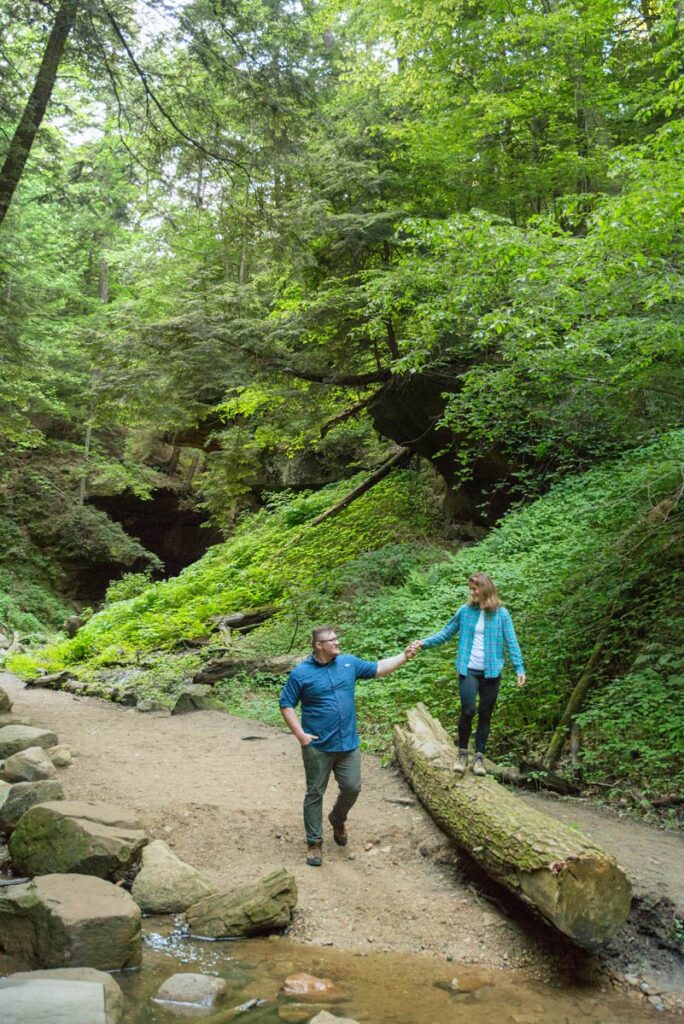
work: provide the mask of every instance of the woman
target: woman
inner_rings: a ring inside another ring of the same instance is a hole
[[[470,595],[469,603],[462,605],[442,630],[430,637],[412,644],[415,649],[436,647],[450,640],[456,633],[460,634],[456,666],[458,672],[461,713],[458,724],[458,752],[454,767],[456,774],[463,775],[468,763],[468,747],[476,705],[476,697],[479,697],[477,730],[472,771],[476,776],[485,776],[484,752],[492,714],[498,695],[501,675],[504,663],[504,645],[517,673],[517,685],[521,687],[526,683],[525,668],[510,614],[502,604],[492,579],[484,572],[471,575],[468,581]]]

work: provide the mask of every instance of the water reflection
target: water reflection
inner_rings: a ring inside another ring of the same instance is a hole
[[[145,940],[144,966],[142,971],[115,975],[127,997],[123,1024],[176,1024],[189,1019],[151,1001],[159,986],[169,975],[186,970],[219,976],[229,984],[229,995],[221,1010],[202,1013],[203,1024],[228,1024],[232,1019],[250,1024],[279,1024],[309,1020],[324,1008],[336,1017],[351,1018],[363,1024],[505,1024],[648,1024],[664,1015],[613,989],[603,978],[589,978],[581,982],[543,984],[522,972],[494,970],[448,962],[438,957],[390,953],[356,953],[296,944],[283,938],[227,942],[204,942],[186,938],[161,919],[148,919]],[[302,972],[332,978],[345,993],[345,1001],[331,1006],[299,1004],[279,993],[286,976]]]

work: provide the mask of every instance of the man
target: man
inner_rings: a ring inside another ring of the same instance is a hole
[[[293,669],[281,693],[279,703],[283,719],[301,745],[307,786],[304,804],[304,820],[308,851],[306,863],[310,866],[322,866],[322,816],[323,800],[331,770],[340,789],[329,819],[337,846],[346,846],[348,839],[345,824],[349,812],[361,790],[361,773],[360,740],[356,729],[355,680],[377,678],[388,675],[403,665],[417,653],[412,647],[395,656],[370,663],[354,656],[340,654],[339,642],[333,627],[321,626],[312,631],[312,654]],[[301,724],[294,709],[301,702]]]

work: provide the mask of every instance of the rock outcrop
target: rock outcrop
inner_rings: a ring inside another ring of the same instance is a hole
[[[197,870],[179,859],[162,840],[155,840],[142,850],[142,866],[133,883],[131,894],[144,913],[182,913],[203,897],[211,893],[211,886],[205,881]]]
[[[149,838],[140,821],[130,812],[115,805],[77,801],[50,801],[33,807],[21,818],[10,840],[10,853],[15,869],[22,874],[33,875],[60,873],[78,873],[107,878],[118,877],[136,863]]]
[[[0,948],[6,953],[38,967],[87,966],[103,970],[114,970],[137,966],[141,960],[141,912],[129,894],[117,886],[98,878],[72,874],[53,874],[35,878],[30,882],[0,889]]]
[[[215,893],[201,899],[187,910],[186,917],[192,935],[210,938],[244,936],[246,937],[287,927],[291,919],[291,914],[297,902],[297,892],[295,878],[287,870],[281,869],[266,877],[258,883]]]
[[[187,684],[183,689],[179,695],[172,710],[172,715],[176,715],[195,711],[215,709],[218,705],[216,699],[212,694],[212,689],[209,685]]]

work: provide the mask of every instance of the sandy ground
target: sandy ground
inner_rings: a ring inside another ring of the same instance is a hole
[[[13,711],[57,732],[60,740],[78,753],[72,766],[59,772],[68,799],[103,800],[136,810],[154,837],[164,839],[182,859],[199,868],[212,884],[226,887],[254,880],[281,866],[295,873],[300,899],[291,934],[297,939],[345,949],[426,951],[467,963],[544,970],[563,957],[562,949],[554,953],[548,932],[521,915],[501,911],[466,874],[453,847],[421,807],[399,773],[367,755],[364,759],[364,790],[349,820],[350,843],[344,850],[335,846],[327,828],[324,864],[320,869],[306,867],[301,817],[303,782],[300,748],[289,733],[215,711],[161,718],[97,700],[19,686],[5,686],[14,702]],[[684,837],[617,818],[584,802],[568,803],[527,796],[523,797],[581,829],[614,854],[629,874],[684,907]],[[326,814],[335,795],[331,784],[326,802]]]

